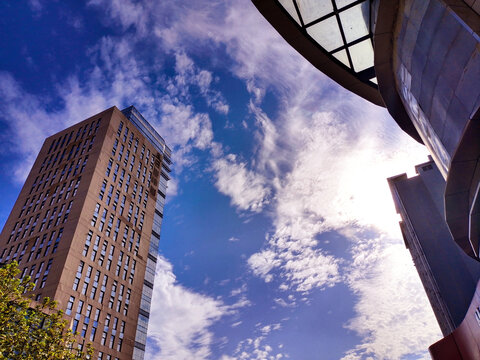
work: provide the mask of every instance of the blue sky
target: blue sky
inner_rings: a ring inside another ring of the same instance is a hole
[[[91,0],[87,2],[32,0],[0,3],[2,43],[0,55],[0,137],[4,145],[0,151],[0,220],[3,224],[45,137],[115,104],[120,109],[133,104],[152,123],[174,151],[174,165],[165,214],[149,332],[147,358],[167,360],[315,359],[427,359],[427,347],[441,337],[430,307],[398,229],[396,216],[385,178],[412,170],[415,164],[426,160],[426,151],[398,129],[385,110],[368,103],[342,89],[310,65],[283,41],[247,0],[225,1],[206,0],[182,1]]]

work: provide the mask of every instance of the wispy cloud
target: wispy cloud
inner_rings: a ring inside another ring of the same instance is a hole
[[[418,357],[426,356],[426,348],[435,341],[442,337],[423,289],[419,286],[418,275],[413,267],[410,255],[403,245],[385,236],[372,239],[359,239],[352,250],[354,255],[352,264],[347,268],[347,282],[358,298],[355,308],[357,315],[346,324],[347,328],[354,331],[363,337],[363,342],[345,354],[343,360],[363,359],[371,357],[382,359],[403,359],[407,354]]]
[[[220,360],[279,360],[290,356],[282,350],[283,346],[281,345],[275,347],[268,345],[267,337],[271,332],[280,330],[282,326],[279,322],[274,324],[266,324],[268,325],[257,324],[255,331],[256,337],[251,337],[239,342],[232,356],[227,355],[225,354],[221,356]]]
[[[356,316],[346,325],[364,339],[344,358],[400,358],[406,354],[419,352],[435,338],[437,329],[427,311],[423,291],[405,250],[400,245],[396,219],[385,178],[404,171],[410,164],[424,160],[425,151],[402,134],[385,112],[339,89],[303,59],[277,35],[249,1],[194,1],[186,5],[179,1],[90,0],[89,5],[108,15],[102,17],[107,25],[123,28],[124,38],[105,36],[88,52],[92,59],[91,67],[80,74],[73,74],[58,86],[53,97],[65,106],[56,112],[47,110],[50,99],[28,93],[9,73],[0,73],[0,107],[9,128],[3,140],[26,159],[15,170],[16,177],[22,182],[45,136],[112,105],[137,105],[144,114],[172,144],[177,172],[196,163],[195,150],[208,152],[215,185],[220,192],[230,197],[232,205],[241,211],[256,212],[267,210],[272,217],[273,229],[266,237],[263,246],[247,260],[251,271],[268,282],[277,281],[280,291],[307,293],[315,289],[327,289],[343,280],[357,296]],[[168,261],[160,259],[155,294],[162,304],[162,311],[152,311],[157,320],[151,320],[150,332],[164,359],[204,359],[209,357],[213,334],[208,328],[232,310],[221,300],[196,293],[178,284]],[[256,122],[252,125],[256,141],[255,159],[248,161],[235,154],[226,154],[221,144],[215,141],[211,118],[206,112],[198,112],[191,102],[191,89],[197,90],[209,107],[222,116],[230,112],[230,105],[216,88],[217,84],[212,72],[194,63],[194,55],[209,53],[216,64],[216,51],[226,54],[233,65],[227,70],[243,81],[251,97],[249,109]],[[285,355],[266,344],[262,334],[239,344],[233,358],[226,355],[222,359],[280,359]],[[330,253],[318,243],[318,236],[330,230],[340,231],[351,239],[350,253],[341,258]],[[262,102],[269,91],[275,95],[279,105],[275,117],[269,117],[262,109]],[[135,45],[154,46],[158,58],[143,60],[135,51]],[[151,76],[162,72],[166,55],[172,57],[175,63],[173,75]],[[275,298],[279,306],[290,306],[296,302]],[[31,1],[31,5],[40,9],[38,1]],[[164,303],[172,310],[166,313]],[[404,337],[393,336],[401,331]],[[365,229],[371,236],[364,238]]]
[[[260,211],[264,205],[268,202],[269,189],[265,183],[265,179],[260,175],[248,169],[246,163],[238,160],[235,155],[230,154],[222,158],[215,160],[213,167],[215,171],[216,180],[215,184],[219,191],[224,194],[230,196],[232,204],[242,210],[250,210],[256,212]]]
[[[154,32],[164,50],[172,52],[187,48],[194,53],[206,49],[224,48],[233,61],[232,73],[243,80],[252,97],[250,109],[256,120],[255,129],[258,146],[257,159],[248,165],[234,155],[219,156],[214,164],[216,185],[220,192],[231,197],[231,204],[244,211],[259,211],[267,206],[274,220],[274,231],[267,236],[264,247],[247,260],[254,274],[269,282],[278,277],[281,290],[307,292],[316,288],[326,288],[344,280],[358,296],[356,319],[375,319],[375,307],[361,305],[372,301],[369,285],[378,293],[378,299],[391,296],[390,287],[380,286],[387,279],[377,270],[390,266],[391,274],[404,274],[404,265],[386,255],[400,243],[396,219],[385,178],[404,171],[410,165],[424,160],[426,152],[400,132],[384,112],[344,91],[332,88],[331,82],[308,64],[275,33],[248,1],[227,3],[212,1],[187,8],[176,3],[149,4],[149,11],[155,21]],[[349,356],[365,351],[368,356],[381,357],[387,347],[397,358],[413,351],[399,343],[382,326],[376,331],[361,331],[355,319],[347,325],[365,339]],[[352,239],[351,253],[344,255],[354,257],[354,265],[323,250],[316,237],[329,230],[340,231]],[[417,300],[412,293],[421,292],[421,286],[412,269],[407,277],[412,288],[400,287],[394,293],[407,304]],[[261,111],[261,102],[267,91],[275,91],[280,105],[277,118],[271,119]],[[353,282],[347,272],[357,270],[358,256],[376,253],[380,257]],[[97,1],[106,4],[113,18],[119,18],[124,27],[137,26],[136,13],[132,13],[131,19],[124,19],[117,2]],[[411,338],[421,338],[428,342],[423,335],[435,332],[431,314],[421,314],[430,319],[425,328],[404,332]],[[397,239],[376,248],[373,242],[357,240],[366,229],[379,238]],[[408,326],[410,320],[405,314],[409,310],[396,301],[393,310],[403,314],[397,320],[401,326]],[[167,10],[172,19],[179,18],[183,21],[163,20],[157,16]],[[139,26],[139,34],[144,34]]]
[[[157,269],[148,333],[153,346],[147,348],[148,352],[146,356],[150,359],[180,360],[195,359],[209,359],[211,354],[210,350],[213,340],[213,332],[208,328],[222,317],[232,313],[232,309],[222,301],[209,296],[200,294],[188,289],[177,283],[172,266],[164,257],[158,257]]]

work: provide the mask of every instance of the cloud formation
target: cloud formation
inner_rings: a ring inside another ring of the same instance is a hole
[[[261,176],[247,169],[246,163],[237,160],[236,155],[230,154],[222,158],[215,160],[213,167],[215,171],[216,180],[215,185],[221,193],[230,196],[232,204],[242,210],[249,210],[255,212],[259,212],[268,201],[269,189],[265,184],[265,179]]]
[[[279,291],[306,294],[316,289],[327,289],[343,280],[357,297],[356,316],[345,326],[362,336],[362,342],[346,354],[345,359],[366,358],[399,358],[411,353],[421,353],[437,334],[417,277],[399,240],[396,218],[385,178],[405,171],[407,166],[424,160],[425,151],[402,134],[383,111],[333,86],[331,82],[305,61],[276,34],[249,1],[194,1],[185,6],[181,1],[143,2],[124,0],[90,0],[89,7],[106,12],[105,26],[119,26],[124,32],[124,37],[106,36],[90,49],[92,66],[81,74],[74,74],[59,84],[53,100],[27,93],[9,73],[0,73],[1,110],[8,122],[9,130],[4,140],[27,159],[14,170],[18,180],[22,182],[41,145],[39,140],[75,122],[114,104],[121,106],[134,103],[171,143],[177,174],[196,162],[195,150],[208,153],[215,186],[240,211],[257,213],[266,209],[273,219],[273,230],[265,236],[265,244],[246,261],[252,273],[268,282],[276,281]],[[211,354],[213,332],[209,328],[232,310],[220,300],[193,292],[177,283],[170,264],[166,259],[160,259],[154,295],[171,311],[152,311],[158,318],[152,319],[149,333],[165,359],[207,359]],[[191,91],[198,91],[208,107],[221,115],[229,114],[230,106],[220,92],[212,72],[197,65],[193,56],[210,51],[213,64],[218,64],[216,52],[225,52],[234,65],[227,70],[243,82],[251,97],[249,109],[255,120],[256,158],[248,162],[235,154],[226,154],[221,144],[215,141],[211,117],[205,112],[197,112],[191,101]],[[264,344],[265,338],[261,335],[241,342],[234,354],[235,359],[281,359],[283,354]],[[350,252],[341,258],[330,253],[319,243],[318,237],[333,229],[351,238]],[[261,108],[265,95],[270,92],[275,95],[279,105],[275,117],[268,117]],[[159,58],[144,60],[135,52],[137,44],[152,45]],[[163,69],[165,56],[174,58],[174,74],[159,76]],[[45,104],[58,99],[65,107],[52,113]],[[295,306],[278,298],[277,303],[282,306]],[[222,360],[234,359],[226,354]]]
[[[221,300],[197,293],[184,287],[177,282],[171,264],[164,258],[159,256],[157,266],[157,270],[151,308],[148,335],[154,343],[154,347],[147,347],[146,358],[154,360],[158,359],[171,360],[210,359],[211,353],[210,348],[213,341],[213,332],[208,328],[223,316],[229,315],[233,311]]]
[[[403,245],[384,236],[372,239],[359,239],[354,248],[353,262],[347,268],[347,282],[358,298],[355,308],[357,315],[346,324],[346,328],[354,331],[363,337],[363,341],[345,354],[343,360],[365,359],[371,357],[379,359],[402,359],[408,354],[419,358],[426,355],[426,347],[442,337],[423,289],[419,287],[418,275],[414,269],[410,255]]]

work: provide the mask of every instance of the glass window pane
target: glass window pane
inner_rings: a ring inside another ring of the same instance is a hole
[[[307,28],[307,33],[321,46],[327,51],[333,50],[343,45],[343,42],[336,18],[333,16],[325,20],[312,26]]]
[[[374,62],[374,56],[372,44],[370,39],[366,39],[368,40],[363,41],[348,48],[352,59],[354,70],[357,72],[359,72],[373,66]]]
[[[298,24],[300,24],[300,20],[299,19],[295,8],[292,0],[279,0],[280,3],[283,7],[293,18]]]
[[[375,78],[370,79],[370,81],[377,85],[378,85],[377,78],[378,77],[373,77]]]
[[[368,9],[368,3],[363,3],[355,6],[340,13],[340,18],[341,22],[345,35],[347,43],[349,43],[362,37],[368,35],[369,31],[368,20],[368,10],[366,13],[363,11],[366,4]]]
[[[345,65],[350,68],[350,67],[347,54],[345,50],[341,50],[337,52],[332,54],[334,57]]]
[[[339,9],[340,9],[356,1],[357,0],[335,0],[335,2],[338,10]]]
[[[333,8],[331,0],[297,0],[297,4],[299,8],[304,24],[307,24],[321,17],[333,12]]]

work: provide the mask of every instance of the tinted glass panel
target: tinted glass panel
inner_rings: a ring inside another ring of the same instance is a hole
[[[300,13],[305,24],[307,24],[315,20],[332,12],[333,10],[332,2],[329,0],[297,0],[298,8],[299,6]]]
[[[339,9],[340,9],[356,1],[357,0],[335,0],[335,2],[338,10]]]
[[[369,34],[369,27],[367,23],[368,19],[368,12],[366,13],[367,17],[364,16],[363,9],[366,5],[368,9],[368,3],[364,3],[355,6],[340,13],[340,18],[345,35],[347,43],[351,42],[365,36]]]
[[[350,47],[349,46],[350,56],[351,54],[354,70],[357,72],[361,71],[373,66],[374,55],[373,50],[372,44],[370,39],[368,39]]]
[[[294,19],[298,24],[300,24],[300,20],[299,19],[295,8],[292,0],[279,0],[280,3]]]
[[[307,33],[325,49],[325,50],[330,51],[335,49],[343,45],[343,43],[341,35],[336,18],[333,16],[325,20],[312,26],[307,28]]]
[[[335,58],[341,62],[346,66],[350,68],[350,65],[348,59],[347,54],[345,50],[341,50],[337,52],[332,54]]]

